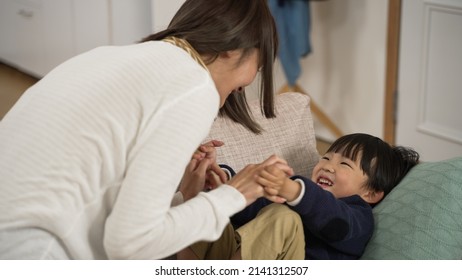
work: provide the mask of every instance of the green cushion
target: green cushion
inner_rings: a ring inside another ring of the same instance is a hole
[[[428,259],[462,259],[462,156],[448,160],[437,162],[430,162],[422,163],[414,167],[390,194],[374,208],[375,228],[373,235],[361,259],[415,259],[419,260]]]

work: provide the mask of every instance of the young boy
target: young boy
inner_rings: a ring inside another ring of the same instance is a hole
[[[259,211],[258,217],[247,223],[235,231],[231,223],[226,227],[221,237],[216,242],[199,242],[184,249],[176,254],[176,259],[278,259],[283,260],[304,259],[305,247],[302,222],[298,214],[281,204],[286,200],[278,196],[265,196],[273,202],[277,202]],[[183,176],[183,181],[180,185],[175,201],[171,203],[175,205],[194,196],[199,192],[213,189],[229,178],[235,179],[233,170],[229,167],[222,165],[223,171],[216,163],[216,153],[215,148],[224,144],[220,141],[213,140],[200,146]],[[292,169],[281,158],[274,166],[289,175],[293,175]],[[253,244],[252,250],[245,250],[243,255],[239,249],[240,239]],[[205,174],[203,168],[198,167],[206,157],[209,161],[209,165]],[[258,168],[261,172],[266,165],[258,164],[244,168],[243,173],[250,167],[251,169]],[[260,238],[259,233],[264,233],[264,238]],[[230,170],[226,177],[224,170]],[[278,158],[273,156],[266,161]],[[274,232],[273,227],[281,229]]]
[[[305,259],[356,259],[360,257],[373,232],[374,223],[372,211],[372,207],[383,199],[400,181],[419,160],[419,154],[412,149],[401,147],[393,147],[376,137],[366,134],[350,134],[336,140],[314,168],[311,179],[300,176],[293,176],[289,178],[284,172],[275,167],[269,167],[260,173],[259,183],[265,187],[265,191],[272,196],[277,195],[287,200],[287,205],[301,217],[305,239]],[[270,205],[271,201],[261,198],[231,218],[234,227],[238,228],[256,218],[259,212]],[[242,239],[240,249],[245,254],[246,250],[254,250],[252,241]],[[265,234],[261,232],[260,237],[264,238]],[[281,229],[273,228],[275,232]]]

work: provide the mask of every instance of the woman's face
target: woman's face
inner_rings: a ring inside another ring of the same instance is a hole
[[[222,107],[227,97],[234,91],[238,91],[242,90],[247,86],[251,84],[255,78],[259,67],[259,49],[255,49],[246,56],[242,58],[242,50],[237,50],[229,51],[220,55],[216,60],[207,66],[208,67],[216,86],[220,97],[220,107]]]

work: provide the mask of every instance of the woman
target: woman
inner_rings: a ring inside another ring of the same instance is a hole
[[[273,117],[272,65],[277,47],[276,30],[265,0],[187,0],[179,10],[166,30],[148,37],[136,45],[100,47],[65,62],[28,90],[1,122],[0,137],[0,258],[5,259],[131,259],[161,259],[199,240],[213,240],[219,237],[230,216],[263,195],[263,188],[254,181],[255,175],[263,166],[274,164],[284,165],[284,161],[273,157],[259,165],[249,166],[225,185],[207,193],[202,193],[176,207],[171,207],[172,198],[193,153],[206,136],[218,110],[257,133],[260,127],[250,117],[243,92],[245,87],[253,81],[259,68],[262,74],[261,91],[262,110],[267,117]],[[203,164],[195,167],[199,177],[205,177],[204,171],[217,165],[206,159]]]

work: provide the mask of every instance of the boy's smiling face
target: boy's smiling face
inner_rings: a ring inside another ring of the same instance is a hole
[[[331,153],[333,152],[325,154],[314,168],[311,179],[321,187],[327,191],[331,192],[336,198],[341,198],[356,195],[363,197],[369,190],[365,187],[368,177],[360,167],[361,154],[358,155],[356,161],[352,161],[352,160],[343,156],[339,153]]]

